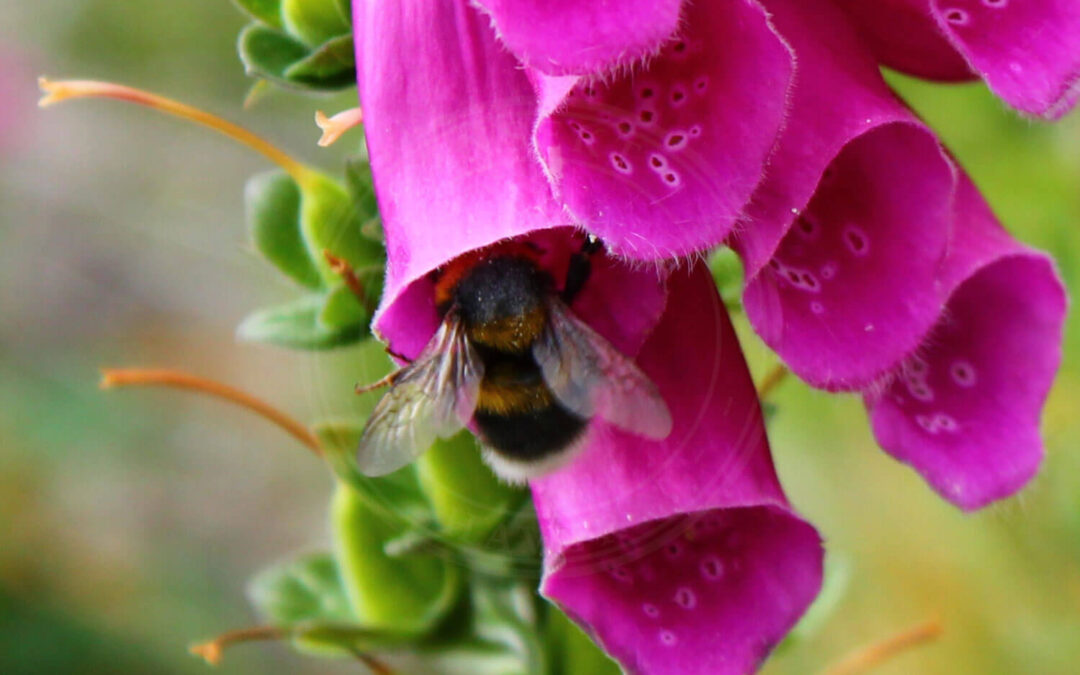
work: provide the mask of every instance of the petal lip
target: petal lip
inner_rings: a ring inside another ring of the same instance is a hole
[[[884,64],[915,76],[944,81],[955,81],[977,76],[983,78],[992,90],[1010,105],[1024,113],[1054,120],[1064,114],[1080,97],[1080,6],[1072,0],[886,0],[871,3],[860,0],[837,0],[860,27],[867,42]]]
[[[599,79],[535,73],[533,77],[540,101],[540,113],[534,131],[534,146],[558,198],[581,226],[604,239],[619,255],[639,260],[687,255],[720,244],[733,227],[759,180],[784,119],[793,68],[793,54],[773,28],[760,4],[746,0],[726,2],[689,4],[685,10],[684,29],[644,66],[628,74]]]
[[[879,66],[844,13],[826,0],[761,0],[773,27],[795,55],[797,65],[791,87],[786,121],[768,161],[767,170],[740,219],[744,224],[729,237],[729,242],[743,257],[747,279],[755,276],[772,256],[783,237],[811,199],[829,163],[854,139],[886,124],[901,122],[919,124],[917,118],[900,102],[881,76]],[[836,106],[837,99],[845,101],[843,106]]]
[[[594,421],[583,454],[565,469],[531,483],[546,550],[542,592],[583,625],[628,672],[735,674],[752,670],[806,609],[820,587],[822,550],[817,532],[791,510],[780,488],[769,454],[758,401],[732,328],[707,269],[700,262],[690,270],[675,270],[669,278],[669,302],[664,314],[638,354],[638,363],[657,385],[673,413],[675,428],[666,440],[650,441]],[[701,330],[684,330],[690,320]]]
[[[1080,6],[1072,0],[1037,0],[1033,2],[970,0],[932,0],[932,11],[939,28],[972,69],[983,77],[991,89],[1009,104],[1025,113],[1055,119],[1070,109],[1080,95]]]
[[[681,0],[650,0],[632,3],[612,3],[599,0],[482,0],[479,4],[491,17],[493,25],[500,39],[524,65],[550,75],[603,75],[619,68],[628,68],[657,51],[662,43],[672,36],[679,24]]]
[[[1050,258],[1018,244],[1000,226],[974,186],[965,178],[961,183],[957,205],[957,228],[941,279],[949,298],[940,320],[919,348],[881,388],[864,396],[874,432],[883,448],[897,459],[914,467],[940,495],[968,512],[1018,492],[1036,474],[1044,453],[1039,433],[1039,417],[1062,358],[1063,325],[1067,302],[1065,290]]]
[[[753,328],[796,374],[815,387],[835,391],[860,390],[879,381],[918,346],[938,317],[943,297],[937,277],[947,249],[955,187],[955,166],[926,127],[903,121],[877,127],[849,142],[829,166],[812,200],[788,231],[768,265],[748,281],[743,302]]]

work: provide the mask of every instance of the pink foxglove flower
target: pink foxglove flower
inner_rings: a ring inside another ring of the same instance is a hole
[[[756,395],[712,278],[701,264],[669,273],[662,266],[625,263],[603,254],[572,310],[624,353],[631,354],[659,388],[675,419],[672,433],[664,441],[650,441],[594,420],[580,459],[532,485],[546,548],[543,592],[590,629],[611,655],[636,672],[687,672],[690,655],[716,673],[743,673],[760,661],[801,615],[820,587],[822,551],[817,533],[788,507],[772,467]],[[467,3],[359,3],[356,19],[360,89],[370,158],[384,221],[389,259],[386,292],[374,326],[396,353],[415,358],[438,326],[430,272],[460,255],[510,237],[526,239],[545,251],[553,276],[575,245],[574,220],[555,199],[530,140],[537,99],[527,76],[499,44],[486,19]],[[386,48],[410,54],[409,63],[379,55]]]

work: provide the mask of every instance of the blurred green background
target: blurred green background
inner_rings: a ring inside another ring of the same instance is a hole
[[[244,18],[226,0],[192,0],[176,3],[117,0],[0,2],[0,673],[204,673],[207,667],[184,651],[192,641],[256,621],[243,594],[247,577],[291,551],[327,546],[325,508],[332,482],[326,470],[278,431],[244,413],[184,394],[160,391],[98,392],[97,367],[104,365],[161,365],[206,374],[253,391],[308,421],[331,411],[354,381],[369,380],[386,361],[372,349],[313,355],[235,343],[233,329],[250,310],[286,299],[296,291],[249,250],[241,194],[247,177],[268,167],[261,159],[209,132],[113,101],[83,101],[38,112],[35,76],[111,79],[157,91],[220,113],[275,140],[301,158],[339,173],[343,157],[360,142],[355,131],[331,150],[315,148],[314,110],[333,112],[356,105],[352,91],[320,100],[275,92],[244,111],[247,80],[233,48]],[[793,503],[822,530],[844,591],[835,608],[816,628],[772,657],[766,673],[811,673],[853,649],[934,616],[945,625],[942,639],[885,665],[880,673],[1076,673],[1080,655],[1080,342],[1075,315],[1069,322],[1065,364],[1043,420],[1049,456],[1040,475],[1021,496],[968,517],[938,499],[914,474],[876,449],[857,398],[822,394],[790,379],[774,395],[779,411],[770,428],[779,471]],[[1019,119],[977,84],[944,88],[892,77],[899,89],[942,135],[1018,238],[1053,253],[1073,294],[1080,290],[1080,113],[1051,126]],[[356,673],[358,664],[302,659],[277,644],[230,651],[220,671],[240,673]],[[746,350],[759,378],[773,358],[740,322]]]

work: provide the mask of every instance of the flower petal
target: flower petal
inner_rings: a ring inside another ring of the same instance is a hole
[[[881,445],[896,458],[912,465],[942,496],[969,511],[1016,492],[1033,477],[1044,454],[1038,430],[1041,410],[1060,362],[1066,296],[1049,258],[1020,245],[1003,231],[975,188],[966,181],[962,182],[957,203],[957,227],[942,283],[952,292],[941,318],[915,355],[902,366],[885,390],[866,396],[874,431]]]
[[[797,65],[791,90],[787,120],[769,162],[765,177],[754,193],[743,219],[747,222],[733,233],[730,244],[742,255],[747,277],[753,277],[769,259],[797,216],[807,205],[827,166],[850,141],[881,125],[899,121],[915,122],[915,116],[900,103],[882,78],[876,61],[863,44],[847,17],[827,0],[762,0],[774,27],[795,53]]]
[[[939,79],[956,79],[965,75],[961,61],[984,78],[992,90],[1013,106],[1024,112],[1054,118],[1066,112],[1080,96],[1080,5],[1073,0],[894,0],[870,3],[860,0],[840,0],[864,28],[873,47],[885,64],[917,75]],[[954,51],[951,56],[944,50],[947,44]]]
[[[394,332],[397,314],[388,310],[405,288],[431,270],[462,253],[509,237],[570,222],[553,197],[529,142],[537,103],[533,89],[514,59],[497,42],[486,17],[464,0],[379,2],[358,0],[354,4],[359,89],[368,148],[387,241],[388,269],[382,309],[375,323],[382,332]],[[423,326],[410,315],[402,331]],[[433,306],[426,312],[433,323]]]
[[[481,0],[480,4],[491,16],[499,36],[506,45],[525,65],[552,75],[602,73],[618,66],[625,66],[657,50],[662,42],[674,33],[678,24],[681,0],[651,0],[629,3],[613,3],[600,0]]]
[[[782,121],[792,69],[791,54],[771,28],[761,7],[748,0],[694,3],[685,8],[685,32],[667,45],[639,71],[606,80],[536,75],[536,83],[541,99],[541,112],[536,131],[536,147],[560,199],[583,227],[605,239],[619,254],[636,258],[657,258],[690,253],[722,242],[758,181]]]
[[[811,202],[792,227],[765,268],[748,283],[743,300],[754,329],[800,377],[817,387],[835,390],[860,389],[879,379],[915,348],[937,318],[942,297],[935,281],[950,229],[954,185],[953,166],[925,127],[895,122],[875,129],[851,141],[829,166]]]
[[[820,587],[822,552],[817,532],[789,509],[772,467],[758,401],[730,323],[708,271],[701,265],[671,274],[668,309],[638,355],[638,363],[659,387],[676,419],[671,437],[654,443],[595,422],[584,454],[566,469],[531,484],[547,552],[542,592],[588,630],[629,672],[737,674],[752,670],[801,615]]]

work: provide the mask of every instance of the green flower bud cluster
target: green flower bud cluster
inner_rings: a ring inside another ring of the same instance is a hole
[[[304,90],[338,90],[355,84],[355,69],[349,0],[234,0],[236,4],[252,18],[252,22],[241,32],[238,45],[240,57],[250,75],[288,88]]]
[[[349,164],[345,186],[318,172],[306,171],[299,183],[283,171],[277,170],[255,176],[249,180],[245,193],[248,227],[254,247],[285,276],[309,292],[298,300],[256,312],[247,318],[238,329],[239,338],[301,349],[324,349],[353,343],[367,336],[372,311],[381,294],[385,255],[367,164],[358,160]],[[326,253],[344,262],[358,284],[351,288],[341,274],[331,269]]]

